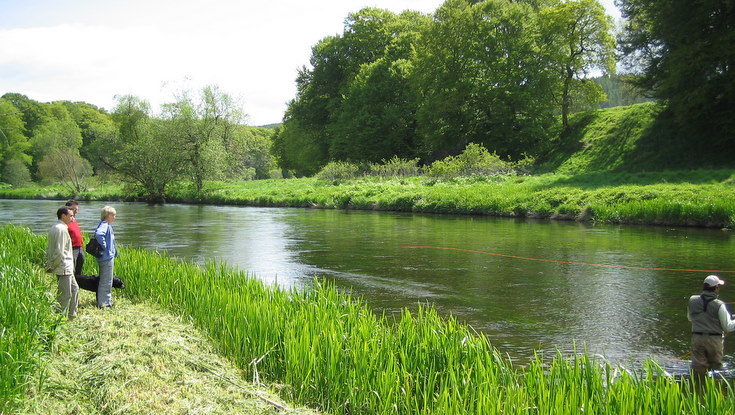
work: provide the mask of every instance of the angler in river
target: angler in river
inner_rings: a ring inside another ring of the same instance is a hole
[[[702,294],[690,296],[688,307],[688,312],[687,316],[692,325],[691,356],[691,368],[695,379],[703,380],[710,370],[721,369],[724,352],[724,334],[735,330],[735,323],[724,302],[717,298],[725,282],[715,275],[709,275],[704,280]]]

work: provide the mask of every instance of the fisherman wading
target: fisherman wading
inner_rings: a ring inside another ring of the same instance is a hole
[[[692,325],[691,355],[692,353],[691,367],[694,376],[701,379],[705,377],[710,370],[721,369],[724,350],[724,334],[735,330],[735,322],[723,301],[718,299],[721,287],[726,283],[714,274],[705,278],[702,293],[690,297],[688,305],[688,318]]]

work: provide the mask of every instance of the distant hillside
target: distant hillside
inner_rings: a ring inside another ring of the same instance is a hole
[[[275,123],[271,124],[264,125],[256,126],[260,128],[274,129],[281,125],[281,123]]]
[[[697,137],[688,137],[681,133],[669,112],[660,104],[650,102],[641,104],[582,112],[572,115],[570,130],[549,142],[549,147],[537,161],[541,171],[556,171],[562,173],[580,173],[610,171],[659,171],[679,169],[712,168],[735,168],[735,161],[729,153],[718,151],[699,145]]]

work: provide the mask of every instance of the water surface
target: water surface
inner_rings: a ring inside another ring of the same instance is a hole
[[[495,346],[519,363],[525,363],[537,349],[551,354],[558,348],[565,352],[583,348],[617,362],[655,358],[675,372],[687,370],[683,357],[688,350],[690,327],[685,314],[687,297],[699,291],[707,270],[735,271],[735,239],[732,232],[706,229],[598,225],[463,216],[301,209],[182,205],[154,206],[136,203],[111,203],[119,212],[114,226],[118,242],[124,245],[163,250],[172,255],[201,262],[220,259],[245,270],[268,283],[308,289],[315,277],[331,279],[339,287],[365,299],[375,309],[389,314],[424,303],[432,304],[444,315],[452,315],[487,336]],[[45,232],[54,222],[59,201],[0,200],[0,220],[28,226],[36,232]],[[86,233],[95,227],[103,201],[81,204],[79,222]],[[735,302],[735,274],[722,272],[723,279],[733,279],[733,287],[725,286],[721,299]],[[726,341],[727,362],[732,365],[733,341]],[[671,269],[685,269],[702,271],[675,271]]]

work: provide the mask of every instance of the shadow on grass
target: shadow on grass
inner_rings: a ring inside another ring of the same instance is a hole
[[[633,106],[575,114],[572,127],[551,144],[552,148],[540,161],[544,171],[555,171],[565,174],[538,187],[571,186],[587,189],[623,185],[648,185],[666,183],[712,184],[735,180],[733,165],[735,158],[735,146],[730,146],[726,134],[716,136],[703,130],[696,133],[691,129],[679,128],[674,116],[660,105],[649,103]]]

